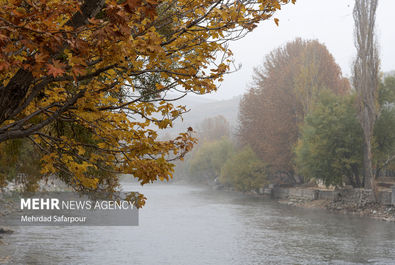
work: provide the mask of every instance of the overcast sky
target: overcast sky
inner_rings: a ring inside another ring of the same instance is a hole
[[[328,49],[342,69],[343,75],[350,76],[352,61],[355,55],[355,50],[353,38],[353,21],[352,12],[355,0],[297,0],[295,5],[290,4],[285,6],[273,16],[281,20],[278,28],[272,20],[263,22],[251,33],[245,38],[230,44],[237,64],[242,63],[242,69],[235,73],[228,75],[217,92],[203,97],[214,99],[228,99],[244,93],[250,82],[254,67],[262,63],[266,54],[283,44],[298,37],[306,39],[317,39],[326,45]],[[376,29],[381,57],[381,71],[395,70],[395,0],[380,0],[377,12]]]

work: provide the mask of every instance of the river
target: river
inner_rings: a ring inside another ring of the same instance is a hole
[[[253,198],[242,194],[211,190],[207,188],[182,185],[148,185],[140,187],[127,184],[124,190],[137,190],[143,192],[148,199],[146,205],[140,212],[140,225],[132,227],[14,227],[15,233],[4,236],[3,240],[6,244],[0,246],[0,256],[5,264],[184,264],[188,265],[199,264],[240,264],[244,265],[253,264],[395,264],[395,224],[355,216],[334,214],[321,210],[296,208],[265,199]],[[3,257],[8,255],[8,260]]]

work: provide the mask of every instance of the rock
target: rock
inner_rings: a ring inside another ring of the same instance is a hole
[[[11,234],[15,231],[12,230],[0,227],[0,234]]]

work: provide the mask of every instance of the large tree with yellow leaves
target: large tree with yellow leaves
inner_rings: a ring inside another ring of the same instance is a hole
[[[232,52],[226,48],[230,40],[237,40],[256,27],[259,22],[268,18],[290,0],[167,0],[163,1],[151,0],[0,0],[0,143],[4,144],[15,139],[29,139],[41,154],[41,172],[44,177],[54,173],[77,190],[100,190],[113,191],[118,185],[117,173],[131,174],[143,184],[170,177],[173,169],[172,160],[180,158],[192,148],[194,141],[190,130],[169,141],[158,141],[158,130],[166,128],[185,111],[185,107],[173,105],[173,101],[189,92],[204,94],[216,89],[216,84],[230,68]],[[180,95],[171,97],[166,96],[168,91],[177,91]]]

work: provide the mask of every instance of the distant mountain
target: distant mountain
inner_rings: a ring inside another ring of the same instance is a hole
[[[205,98],[198,95],[194,95],[190,94],[181,99],[177,101],[175,105],[180,105],[195,106],[199,105],[212,103],[217,102],[217,100]]]
[[[221,115],[229,122],[232,127],[237,127],[239,106],[241,95],[228,100],[212,100],[192,95],[188,95],[188,96],[174,103],[174,105],[185,105],[189,112],[183,115],[183,121],[180,120],[176,121],[173,127],[166,130],[164,133],[172,135],[176,134],[180,132],[185,132],[188,127],[196,129],[198,124],[202,122],[204,119]]]

